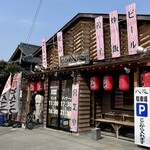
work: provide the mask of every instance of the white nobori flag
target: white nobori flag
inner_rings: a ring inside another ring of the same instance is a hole
[[[21,83],[22,73],[16,73],[13,78],[13,80],[10,92],[9,101],[9,114],[16,113],[17,113],[19,108],[18,109],[19,105],[18,107],[20,97],[20,93],[19,95]]]
[[[3,113],[8,113],[8,108],[9,110],[8,106],[9,108],[8,104],[10,92],[11,86],[11,73],[6,83],[1,95],[0,100],[0,112]]]

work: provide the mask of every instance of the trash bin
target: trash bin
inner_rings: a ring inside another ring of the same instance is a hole
[[[101,137],[101,132],[100,128],[95,128],[91,129],[91,139],[95,140],[99,140]]]
[[[4,124],[4,114],[2,113],[0,113],[0,126]]]

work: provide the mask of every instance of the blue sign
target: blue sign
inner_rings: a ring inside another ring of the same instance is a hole
[[[136,114],[137,116],[146,117],[148,116],[148,107],[147,103],[136,103]]]

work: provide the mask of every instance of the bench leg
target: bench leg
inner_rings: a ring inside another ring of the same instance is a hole
[[[111,124],[115,131],[115,135],[117,139],[119,136],[119,130],[121,127],[121,125],[113,124]]]
[[[99,121],[96,125],[96,128],[99,128],[97,127],[101,124],[100,123]]]

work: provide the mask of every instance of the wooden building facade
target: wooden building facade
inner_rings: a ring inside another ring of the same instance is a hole
[[[61,61],[61,65],[59,65],[58,47],[57,40],[57,33],[46,42],[48,68],[40,72],[38,72],[27,77],[30,82],[33,80],[43,78],[45,79],[44,96],[44,109],[43,114],[45,127],[50,127],[60,129],[70,130],[72,107],[72,84],[78,84],[79,86],[77,122],[77,132],[89,131],[93,127],[95,127],[95,119],[104,117],[105,119],[120,120],[134,122],[134,87],[141,86],[140,75],[144,72],[150,72],[150,56],[146,54],[141,54],[129,55],[128,52],[127,24],[126,19],[126,15],[119,15],[118,17],[121,53],[121,56],[116,58],[112,58],[111,53],[111,40],[110,35],[109,14],[85,14],[78,14],[63,27],[58,31],[63,33],[63,50],[64,54]],[[150,15],[137,15],[137,24],[139,45],[145,48],[150,48]],[[103,16],[104,43],[105,59],[101,60],[97,60],[96,32],[95,25],[95,18],[99,16]],[[129,79],[129,89],[124,91],[119,89],[120,80],[120,75],[128,75]],[[104,76],[111,76],[113,79],[113,88],[110,90],[104,90]],[[90,83],[91,77],[98,77],[99,81],[99,89],[95,91],[90,89]],[[84,64],[76,63],[69,66],[68,64],[72,59],[79,60],[84,60]],[[105,131],[109,130],[113,132],[111,128],[103,123],[101,129]],[[34,53],[34,56],[41,56],[42,60],[42,49],[40,49]]]

